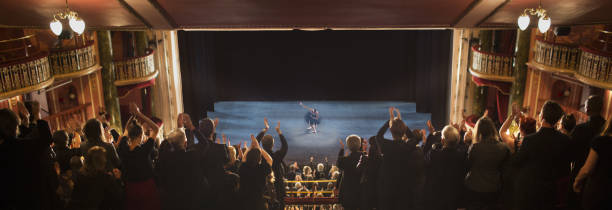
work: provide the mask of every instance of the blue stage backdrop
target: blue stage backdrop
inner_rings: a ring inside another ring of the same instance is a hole
[[[250,142],[249,138],[250,134],[256,135],[264,127],[263,118],[267,117],[271,125],[268,134],[275,136],[275,150],[281,146],[274,128],[279,120],[281,123],[281,128],[288,141],[289,148],[286,160],[288,164],[297,161],[306,161],[310,156],[314,156],[317,162],[322,162],[326,156],[330,162],[335,163],[340,146],[337,140],[342,139],[351,134],[356,134],[366,138],[373,136],[388,118],[388,107],[393,106],[399,109],[406,124],[412,129],[425,129],[426,121],[431,118],[429,113],[416,113],[414,103],[388,101],[376,102],[336,101],[303,101],[305,105],[315,108],[320,112],[321,121],[318,133],[314,134],[307,130],[307,125],[304,119],[307,110],[298,105],[297,101],[262,102],[254,101],[233,101],[229,102],[216,102],[215,107],[215,112],[208,112],[209,117],[217,117],[221,120],[217,131],[218,137],[225,133],[233,144],[237,144],[241,141]],[[391,138],[388,132],[386,137]]]

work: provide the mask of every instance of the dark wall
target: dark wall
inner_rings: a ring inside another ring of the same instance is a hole
[[[268,31],[246,32],[179,32],[179,43],[185,110],[192,115],[201,116],[208,110],[212,110],[214,101],[233,100],[388,100],[411,101],[417,103],[417,112],[432,112],[432,120],[440,126],[445,120],[451,56],[451,30],[446,30],[432,31]]]

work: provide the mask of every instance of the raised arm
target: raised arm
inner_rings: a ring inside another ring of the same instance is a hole
[[[515,119],[515,117],[514,115],[510,115],[505,121],[502,125],[499,131],[499,135],[500,135],[504,143],[508,145],[513,153],[514,153],[514,141],[515,139],[508,131],[509,128],[512,123],[513,119]]]
[[[264,123],[265,127],[259,132],[256,138],[258,142],[261,142],[262,139],[265,134],[269,129],[270,127],[268,121],[266,117],[264,117]]]
[[[149,137],[154,138],[156,137],[160,129],[160,127],[154,122],[149,118],[140,112],[139,108],[133,103],[131,105],[131,110],[135,117],[139,119],[145,123],[148,127],[152,129],[152,132],[151,132]]]
[[[313,109],[305,105],[301,102],[299,102],[299,105],[308,110],[312,112],[313,110]]]
[[[266,162],[269,166],[272,166],[273,162],[273,161],[270,155],[264,150],[260,147],[257,140],[254,135],[251,135],[251,149],[259,149],[261,152],[262,156]]]
[[[595,150],[591,148],[588,155],[587,159],[584,165],[580,170],[573,184],[573,188],[575,192],[581,192],[585,180],[594,170],[598,160],[598,154]]]
[[[286,156],[288,149],[288,145],[286,139],[282,133],[281,129],[280,128],[280,122],[279,120],[275,129],[277,131],[279,138],[281,142],[281,147],[279,151],[277,151],[278,157],[282,159],[281,160]]]

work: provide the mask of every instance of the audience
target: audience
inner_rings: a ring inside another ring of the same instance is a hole
[[[51,133],[47,122],[39,119],[40,107],[35,103],[18,103],[16,110],[0,109],[0,157],[1,179],[0,209],[235,209],[285,209],[285,199],[317,199],[321,197],[336,198],[344,209],[494,209],[612,209],[609,197],[612,187],[611,169],[612,127],[601,115],[603,104],[601,96],[590,96],[585,105],[589,120],[576,126],[576,116],[565,113],[559,104],[549,101],[543,105],[537,121],[524,115],[516,104],[499,130],[486,114],[477,121],[473,130],[452,123],[438,132],[428,121],[428,130],[410,130],[395,107],[389,108],[389,119],[368,142],[355,134],[348,136],[341,144],[336,165],[330,165],[325,157],[317,157],[321,162],[310,156],[308,161],[286,165],[284,159],[288,151],[288,144],[278,122],[275,137],[266,133],[271,126],[264,117],[264,127],[256,137],[251,135],[250,145],[240,142],[233,146],[224,134],[220,141],[216,132],[219,119],[202,118],[196,128],[188,114],[179,114],[176,128],[164,138],[160,131],[161,119],[155,121],[141,113],[135,105],[130,106],[131,117],[127,122],[122,136],[108,126],[105,117],[87,120],[83,125],[72,118],[65,129]],[[280,141],[280,150],[273,151],[276,139]],[[388,129],[393,139],[383,138]],[[345,154],[345,143],[350,153]]]
[[[611,121],[608,121],[601,136],[594,138],[591,144],[589,153],[586,162],[580,170],[573,184],[573,189],[575,192],[582,193],[582,208],[586,210],[603,209],[612,209],[612,200],[609,198],[612,193],[612,125]]]
[[[564,114],[560,105],[551,101],[547,101],[543,106],[540,112],[539,119],[541,123],[540,129],[535,133],[524,138],[519,150],[514,158],[514,162],[519,168],[516,180],[516,196],[517,208],[522,209],[551,209],[555,206],[557,189],[556,182],[558,179],[569,174],[569,162],[568,153],[569,137],[554,129],[554,126]]]
[[[485,116],[477,120],[473,133],[473,142],[469,149],[467,156],[467,173],[465,177],[465,183],[468,194],[468,209],[489,209],[495,206],[502,188],[502,169],[503,165],[510,155],[510,151],[506,144],[501,141],[493,121],[489,118]]]

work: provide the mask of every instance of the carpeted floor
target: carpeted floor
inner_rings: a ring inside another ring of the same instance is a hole
[[[307,125],[304,119],[307,110],[301,107],[297,101],[274,102],[256,101],[233,101],[229,102],[216,102],[215,107],[215,112],[209,112],[208,116],[212,118],[217,117],[221,120],[217,130],[218,136],[223,133],[228,136],[232,144],[236,144],[240,141],[249,141],[249,134],[256,135],[264,127],[263,118],[266,117],[270,120],[271,128],[268,133],[276,136],[275,128],[277,121],[281,121],[281,128],[288,141],[289,150],[285,162],[290,163],[297,161],[302,162],[307,160],[310,156],[314,156],[316,162],[322,162],[326,156],[330,162],[335,162],[340,146],[337,140],[344,139],[347,135],[356,134],[368,138],[376,133],[381,126],[388,118],[388,107],[393,106],[399,109],[406,124],[412,129],[426,127],[426,121],[431,118],[429,113],[415,113],[415,103],[397,102],[388,101],[382,102],[326,101],[303,101],[304,105],[316,108],[320,113],[321,120],[318,133],[314,134],[307,130]],[[276,140],[275,150],[280,147],[280,141]],[[387,131],[387,136],[391,136]]]

